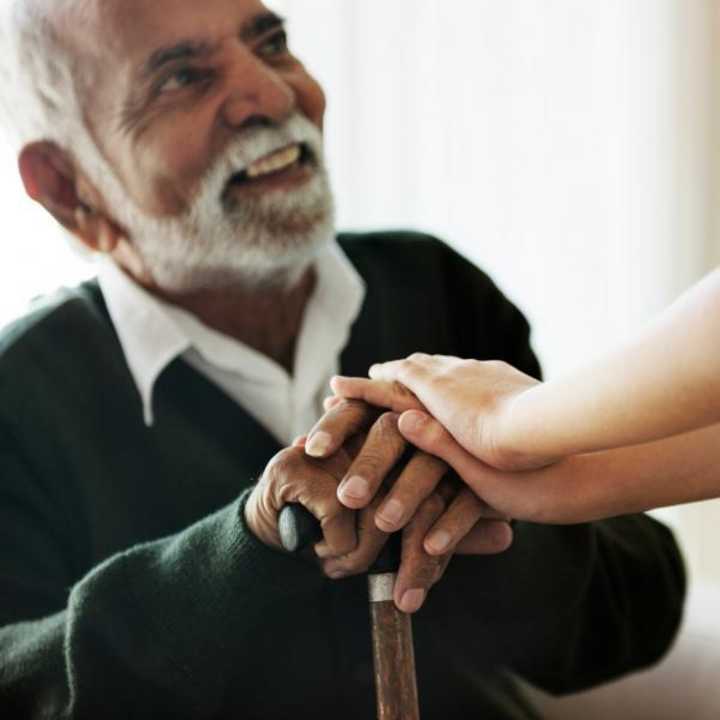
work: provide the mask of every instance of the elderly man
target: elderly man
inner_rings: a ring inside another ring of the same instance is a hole
[[[370,364],[418,350],[504,360],[537,374],[524,319],[484,275],[434,239],[389,232],[333,239],[333,212],[322,152],[323,93],[288,48],[282,21],[256,0],[15,0],[3,7],[3,113],[19,136],[19,169],[28,192],[80,241],[103,257],[98,280],[49,298],[0,337],[0,715],[10,718],[202,718],[373,717],[374,705],[366,601],[361,577],[391,531],[403,528],[403,558],[394,600],[407,612],[417,611],[416,648],[422,712],[426,718],[533,718],[514,686],[511,670],[555,692],[588,686],[652,662],[668,647],[680,618],[684,581],[681,561],[669,532],[642,516],[565,529],[508,523],[449,481],[439,460],[406,450],[390,413],[379,418],[361,404],[332,406],[308,441],[292,441],[319,421],[327,380],[337,371],[362,375]],[[279,551],[276,515],[285,502],[301,502],[321,519],[324,533],[314,565]],[[463,530],[461,544],[431,558],[421,542],[436,521]],[[370,488],[387,475],[383,490],[362,513]]]

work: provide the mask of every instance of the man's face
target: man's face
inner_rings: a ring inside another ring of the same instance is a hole
[[[94,68],[81,92],[87,124],[102,155],[120,182],[102,181],[100,189],[119,223],[124,224],[157,280],[173,285],[195,284],[206,270],[204,283],[216,281],[235,264],[257,274],[289,261],[328,238],[332,230],[332,204],[322,156],[321,130],[325,104],[322,90],[289,51],[282,22],[257,0],[97,0],[87,21],[93,32],[73,30],[81,65]]]

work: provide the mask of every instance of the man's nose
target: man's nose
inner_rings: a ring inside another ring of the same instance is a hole
[[[234,65],[230,79],[228,93],[222,108],[222,120],[229,128],[236,129],[245,125],[248,120],[262,118],[276,122],[282,121],[295,109],[297,100],[294,89],[283,77],[250,52],[242,49],[238,53],[239,57]]]

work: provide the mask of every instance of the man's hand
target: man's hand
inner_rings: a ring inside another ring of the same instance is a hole
[[[286,504],[296,503],[304,505],[320,522],[325,539],[315,547],[319,556],[342,556],[354,550],[357,545],[357,537],[354,513],[343,506],[337,498],[337,487],[351,461],[345,450],[341,448],[334,456],[321,460],[316,460],[307,456],[301,443],[281,451],[270,462],[246,504],[245,515],[248,526],[255,536],[271,547],[282,548],[277,527],[279,513]]]
[[[325,572],[334,577],[364,572],[371,565],[387,538],[388,533],[403,529],[402,559],[395,590],[395,603],[406,612],[416,611],[424,600],[428,591],[442,576],[454,552],[485,554],[505,551],[512,541],[512,532],[506,518],[501,517],[465,487],[459,491],[446,478],[448,465],[424,452],[413,452],[398,474],[394,469],[402,463],[408,447],[397,426],[397,414],[377,412],[363,402],[338,400],[329,402],[327,412],[307,437],[306,452],[319,458],[332,459],[354,438],[357,445],[360,437],[363,446],[353,451],[354,459],[347,466],[336,490],[336,496],[343,506],[359,511],[359,542],[356,549],[346,555],[331,558],[324,547],[318,547],[318,554],[325,559]],[[432,530],[432,541],[425,538]]]

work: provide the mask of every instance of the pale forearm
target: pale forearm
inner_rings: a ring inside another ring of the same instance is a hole
[[[573,456],[541,469],[510,472],[495,469],[480,461],[459,445],[437,420],[423,413],[408,413],[400,420],[400,429],[408,440],[422,450],[447,462],[478,496],[498,511],[516,519],[545,524],[573,524],[644,511],[658,507],[697,501],[720,496],[720,424],[644,445]],[[422,422],[408,423],[409,415],[420,415]]]
[[[567,376],[532,388],[518,397],[504,426],[510,445],[530,454],[560,456],[645,442],[701,427],[720,420],[720,275],[716,271],[670,308],[637,339],[589,366]]]
[[[578,456],[565,463],[528,474],[525,490],[543,498],[536,521],[568,523],[583,522],[708,499],[720,496],[720,424],[646,444]],[[514,490],[523,492],[519,483]]]

